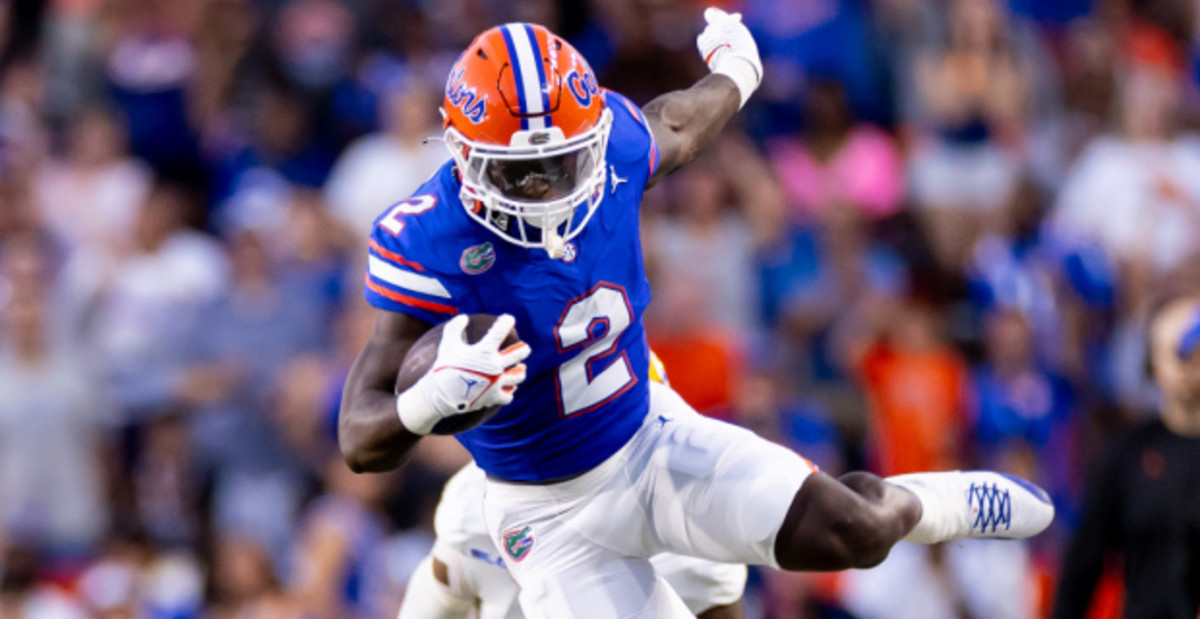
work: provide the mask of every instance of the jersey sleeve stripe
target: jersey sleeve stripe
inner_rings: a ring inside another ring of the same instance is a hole
[[[401,269],[373,255],[368,255],[368,272],[372,278],[379,280],[392,286],[435,297],[446,298],[451,298],[451,294],[440,281],[433,277],[421,275]]]
[[[371,291],[379,295],[392,301],[406,305],[439,313],[454,315],[458,314],[457,308],[446,304],[437,303],[413,297],[392,291],[379,285],[368,277],[365,283],[367,288]]]
[[[657,170],[658,164],[659,149],[655,138],[652,131],[648,131],[650,135],[651,144],[649,162],[649,175],[653,176]]]
[[[420,272],[424,272],[425,268],[421,265],[406,258],[381,246],[373,239],[369,239],[368,242],[369,249],[374,252],[380,257],[391,261],[397,264],[414,270]]]
[[[658,164],[659,149],[654,134],[649,125],[641,110],[627,99],[623,97],[618,98],[624,105],[635,119],[646,128],[650,140],[649,157],[649,172],[651,176],[656,172]]]

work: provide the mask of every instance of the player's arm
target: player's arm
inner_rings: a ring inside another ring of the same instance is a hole
[[[395,469],[405,461],[421,437],[404,426],[398,414],[394,390],[398,372],[409,349],[432,325],[407,315],[379,309],[374,331],[352,366],[345,384],[339,413],[338,436],[340,449],[349,467],[356,472],[379,472]]]
[[[648,103],[643,110],[658,147],[658,164],[648,186],[693,160],[712,143],[725,125],[741,107],[757,87],[762,77],[762,67],[756,44],[738,14],[728,14],[719,9],[710,8],[705,11],[706,27],[696,40],[702,57],[712,72],[690,88],[665,94]]]
[[[339,445],[347,463],[355,472],[376,472],[394,469],[405,461],[420,438],[432,431],[438,422],[447,417],[511,403],[517,386],[525,379],[524,359],[531,353],[527,344],[520,343],[501,350],[502,343],[514,327],[515,319],[508,315],[500,315],[481,339],[474,343],[467,343],[465,335],[469,317],[461,313],[444,324],[433,365],[410,387],[398,395],[394,393],[397,376],[410,348],[432,325],[402,313],[380,311],[374,332],[352,367],[345,386],[339,418]],[[463,390],[464,382],[485,384],[482,390]]]

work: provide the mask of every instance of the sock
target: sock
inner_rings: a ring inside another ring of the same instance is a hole
[[[933,544],[965,536],[970,530],[965,497],[962,490],[961,472],[919,473],[889,477],[884,480],[912,492],[916,496],[922,507],[922,514],[916,526],[902,540],[918,544]]]

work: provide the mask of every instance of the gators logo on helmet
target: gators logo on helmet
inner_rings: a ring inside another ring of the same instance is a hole
[[[604,160],[612,119],[603,94],[588,63],[567,42],[540,25],[511,23],[482,32],[460,56],[449,74],[443,106],[446,142],[458,166],[462,182],[460,197],[470,216],[508,242],[525,247],[543,248],[560,258],[563,245],[583,230],[602,200],[606,177]],[[501,227],[494,222],[505,221],[508,225]]]

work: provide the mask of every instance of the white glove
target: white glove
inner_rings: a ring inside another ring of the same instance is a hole
[[[500,346],[513,328],[516,320],[508,314],[498,317],[483,337],[475,344],[468,344],[464,335],[469,317],[460,314],[445,324],[433,367],[411,387],[396,397],[397,412],[404,426],[414,434],[427,435],[442,418],[490,407],[508,405],[513,399],[516,388],[526,378],[526,367],[522,362],[531,352],[529,346],[523,342],[500,351]]]
[[[707,25],[703,31],[697,38],[697,46],[701,56],[711,71],[728,76],[734,81],[741,95],[741,106],[745,103],[761,82],[763,70],[757,46],[750,32],[741,22],[741,13],[730,14],[718,8],[710,7],[705,10],[704,15]]]

